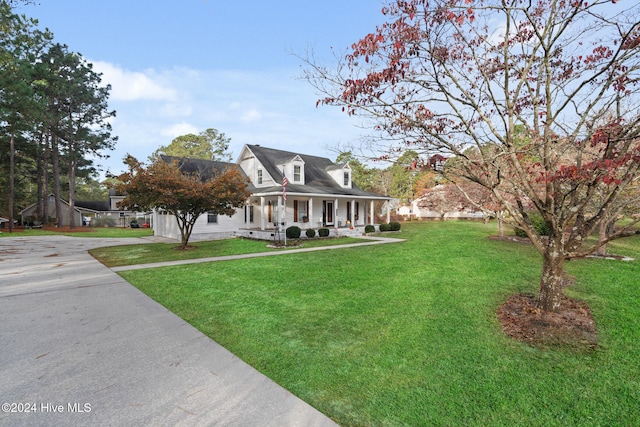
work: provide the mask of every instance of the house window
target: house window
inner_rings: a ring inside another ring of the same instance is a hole
[[[210,224],[217,224],[218,222],[218,215],[215,213],[211,212],[207,212],[207,223]]]
[[[301,166],[295,165],[294,166],[294,182],[300,182],[301,180]]]
[[[343,177],[343,185],[345,186],[349,186],[350,180],[350,176],[349,172],[344,172]]]
[[[263,171],[260,169],[258,169],[257,172],[257,182],[258,184],[262,184],[263,182]]]
[[[297,222],[304,221],[306,216],[308,219],[308,201],[302,201],[294,200],[294,222]]]

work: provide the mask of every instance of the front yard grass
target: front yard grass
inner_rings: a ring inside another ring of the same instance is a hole
[[[58,229],[56,228],[34,229],[21,228],[17,228],[11,233],[6,229],[0,229],[0,237],[22,237],[52,235],[63,235],[75,237],[119,238],[133,238],[149,236],[153,236],[153,230],[144,228],[136,229],[121,227],[88,228],[82,227],[78,227],[72,230],[67,227]]]
[[[89,252],[107,266],[111,267],[159,262],[234,255],[274,251],[285,251],[299,246],[293,246],[284,248],[269,248],[269,242],[242,238],[196,242],[190,242],[188,250],[175,250],[179,243],[160,243],[138,244],[98,248]],[[355,243],[362,243],[362,240],[348,237],[300,240],[301,247],[307,248]]]
[[[637,425],[640,406],[640,263],[589,259],[568,262],[569,273],[576,276],[576,282],[566,294],[589,303],[598,327],[599,347],[594,351],[579,351],[569,348],[535,348],[508,339],[502,331],[495,311],[512,293],[537,292],[541,258],[530,245],[489,240],[496,226],[469,222],[404,223],[400,236],[408,242],[319,252],[122,272],[127,280],[248,363],[343,426],[618,426]],[[640,259],[640,237],[614,243],[610,251]]]

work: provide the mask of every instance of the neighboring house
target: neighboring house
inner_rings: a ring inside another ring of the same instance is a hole
[[[424,207],[423,197],[413,200],[410,206],[404,206],[398,213],[408,218],[410,214],[412,219],[483,219],[486,217],[482,211],[475,210],[468,206],[458,205],[451,203],[447,208],[445,203],[441,211],[431,210]]]
[[[36,203],[34,203],[19,212],[22,225],[32,225],[35,223],[39,223],[35,220],[38,216],[37,213],[38,207]],[[71,207],[68,201],[60,199],[61,203],[62,226],[68,226],[70,223],[70,217]],[[52,193],[46,198],[48,217],[54,219],[56,215],[55,197]],[[76,206],[73,211],[75,226],[82,226],[82,214],[79,208]]]
[[[9,228],[9,219],[2,217],[0,217],[0,228]],[[15,219],[14,222],[15,224]]]
[[[143,218],[147,222],[151,221],[151,215],[122,210],[118,208],[117,203],[122,200],[125,196],[117,196],[110,190],[109,201],[76,201],[74,209],[74,220],[76,226],[89,225],[96,222],[121,226],[128,226],[130,220]],[[37,204],[34,203],[26,208],[19,212],[22,224],[27,224],[34,221],[37,216]],[[62,225],[67,227],[70,223],[70,206],[68,201],[61,199],[62,213]],[[49,218],[55,220],[56,211],[55,206],[55,196],[51,193],[47,198],[47,210]]]
[[[142,223],[147,223],[151,228],[153,224],[152,212],[138,212],[120,209],[117,204],[122,201],[125,196],[120,195],[116,195],[114,190],[109,190],[109,201],[78,201],[74,204],[83,214],[85,225],[91,225],[95,223],[102,224],[106,224],[110,222],[116,225],[125,227],[129,225],[131,220],[135,219]]]
[[[294,225],[303,229],[324,227],[331,228],[334,234],[340,234],[339,229],[348,230],[353,226],[355,231],[362,232],[365,225],[375,223],[374,201],[388,202],[389,197],[361,190],[352,181],[352,171],[348,164],[336,164],[326,158],[307,155],[253,145],[244,145],[236,164],[225,164],[218,162],[207,162],[214,167],[238,166],[251,182],[249,188],[251,195],[244,208],[239,210],[231,218],[209,214],[198,219],[192,233],[192,240],[219,238],[238,235],[267,238],[278,228],[282,229]],[[154,235],[178,239],[180,235],[174,216],[159,212],[154,215]],[[194,163],[194,167],[203,167],[202,161],[184,160]],[[283,191],[283,177],[287,178],[286,195]]]

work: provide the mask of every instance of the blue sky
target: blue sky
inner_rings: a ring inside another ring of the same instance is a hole
[[[213,126],[232,139],[231,150],[235,159],[244,144],[255,144],[332,158],[337,156],[330,148],[357,142],[364,132],[353,118],[349,118],[336,107],[316,107],[317,93],[307,82],[299,79],[303,65],[292,53],[303,55],[310,48],[327,64],[331,64],[331,48],[340,53],[383,21],[381,0],[324,0],[320,1],[282,0],[270,1],[176,0],[40,0],[40,4],[20,7],[19,11],[39,20],[40,27],[50,29],[58,42],[83,55],[112,87],[109,104],[118,114],[112,122],[114,135],[120,137],[115,150],[110,152],[110,160],[99,159],[96,163],[116,174],[123,169],[122,159],[128,152],[143,161],[160,146],[169,144],[175,136],[199,132]]]

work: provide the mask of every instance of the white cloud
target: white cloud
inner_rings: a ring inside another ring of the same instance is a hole
[[[197,134],[204,129],[199,130],[196,126],[188,123],[183,122],[181,123],[175,124],[169,127],[161,129],[160,135],[170,138],[171,140],[179,136],[189,134]]]
[[[137,100],[172,100],[176,98],[176,91],[172,88],[168,86],[166,81],[150,70],[145,73],[126,70],[106,62],[97,61],[93,62],[95,70],[103,74],[102,81],[107,84],[111,84],[112,88],[110,98],[114,100],[132,101]]]
[[[123,168],[121,160],[128,152],[139,159],[145,159],[161,146],[169,144],[175,137],[191,133],[197,134],[212,127],[217,129],[231,139],[230,149],[235,159],[244,144],[255,144],[314,155],[333,157],[334,153],[327,151],[326,147],[346,144],[357,140],[363,132],[354,126],[354,120],[333,107],[316,108],[315,103],[317,96],[308,84],[290,77],[298,70],[235,71],[231,70],[196,70],[174,68],[161,71],[147,70],[136,72],[120,70],[123,84],[133,87],[137,75],[144,76],[138,81],[146,82],[152,91],[138,91],[138,97],[111,96],[109,102],[111,108],[116,110],[117,118],[113,123],[113,133],[120,138],[106,165],[113,173]],[[107,81],[111,83],[116,90],[116,80]],[[99,70],[106,71],[106,66]]]

